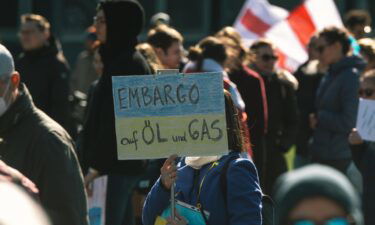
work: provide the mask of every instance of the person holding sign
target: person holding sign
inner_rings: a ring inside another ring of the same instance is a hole
[[[349,142],[351,146],[353,159],[355,164],[359,169],[363,177],[363,207],[365,219],[366,224],[375,224],[375,215],[372,213],[375,212],[375,177],[373,174],[375,170],[375,140],[370,141],[364,140],[359,133],[355,127],[349,136]],[[369,72],[365,73],[361,80],[359,92],[360,97],[367,100],[375,100],[375,74],[375,70],[370,70]],[[375,104],[375,101],[374,102],[371,104]]]
[[[257,172],[253,162],[247,159],[240,158],[239,154],[243,151],[242,138],[236,109],[232,101],[229,93],[225,91],[225,104],[227,131],[227,135],[229,150],[229,154],[203,157],[185,157],[186,166],[178,169],[174,166],[175,155],[168,158],[161,169],[161,176],[152,188],[146,199],[143,210],[143,225],[163,224],[167,224],[166,219],[170,220],[168,224],[186,224],[186,220],[191,224],[195,225],[200,224],[231,225],[237,224],[256,225],[260,225],[262,221],[261,214],[262,203],[261,205],[262,193],[259,184]],[[171,211],[169,198],[171,188],[175,181],[176,200],[176,218],[173,220],[170,216]]]
[[[103,65],[103,72],[93,93],[92,99],[83,133],[83,152],[90,154],[87,161],[89,171],[85,178],[85,183],[86,187],[91,183],[94,178],[100,175],[108,174],[108,180],[106,210],[106,224],[113,225],[132,224],[133,218],[124,215],[129,214],[131,205],[129,199],[133,189],[145,168],[144,161],[137,160],[129,161],[121,161],[117,159],[117,153],[115,123],[114,106],[112,92],[112,78],[116,76],[139,75],[150,74],[150,68],[146,61],[136,49],[138,35],[141,31],[144,23],[144,12],[142,7],[137,1],[131,0],[123,0],[119,1],[103,1],[99,3],[98,10],[94,21],[100,43],[99,51]]]

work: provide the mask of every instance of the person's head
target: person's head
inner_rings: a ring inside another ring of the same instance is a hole
[[[371,31],[371,18],[368,12],[364,10],[351,10],[345,15],[344,22],[346,27],[353,35],[356,39],[358,39],[363,38],[366,33],[370,33]]]
[[[231,39],[239,45],[242,45],[242,39],[240,34],[236,31],[234,27],[228,26],[226,26],[216,33],[215,36],[219,38],[222,37],[226,37]]]
[[[124,46],[131,46],[135,47],[137,43],[137,37],[140,33],[143,27],[144,23],[144,12],[143,8],[138,1],[134,0],[119,0],[115,1],[108,0],[99,2],[97,9],[97,13],[94,19],[94,23],[98,39],[101,43],[111,47],[115,49],[116,48]]]
[[[241,67],[248,59],[248,52],[246,48],[244,47],[241,36],[233,27],[227,26],[222,29],[215,34],[215,37],[222,41],[226,48],[227,54],[227,59],[225,63],[225,68],[230,71],[233,71]]]
[[[365,71],[367,71],[375,68],[375,41],[372,39],[368,38],[364,38],[357,41],[360,47],[360,52],[363,58],[366,62],[367,63]]]
[[[375,100],[375,69],[373,69],[373,70],[366,71],[362,77],[361,75],[360,82],[359,97],[366,99]]]
[[[4,114],[9,107],[15,100],[18,94],[18,88],[20,81],[20,77],[18,73],[14,69],[14,63],[13,58],[9,51],[2,45],[0,43],[0,118]]]
[[[256,70],[261,73],[265,73],[269,74],[275,72],[275,66],[278,59],[278,54],[277,56],[276,48],[272,42],[268,40],[264,39],[260,39],[260,40],[254,42],[250,47],[250,53],[252,56],[252,63],[255,67]]]
[[[327,65],[333,64],[337,62],[345,56],[348,55],[351,49],[351,43],[350,38],[348,33],[345,29],[336,27],[329,27],[324,29],[320,32],[318,34],[317,49],[319,53],[319,60],[323,63]]]
[[[363,218],[361,212],[361,204],[356,192],[346,177],[338,171],[326,166],[318,165],[310,165],[283,175],[276,181],[274,197],[276,204],[276,225],[300,225],[311,224],[340,225],[363,225]]]
[[[21,24],[19,32],[20,43],[21,43],[23,49],[27,51],[37,49],[42,47],[47,44],[50,36],[50,24],[45,17],[35,14],[25,14],[21,16]]]
[[[182,35],[176,30],[173,28],[163,24],[162,24],[150,30],[148,34],[147,41],[154,49],[156,54],[163,65],[167,69],[178,69],[179,67],[183,52],[183,46],[182,48],[183,39]]]
[[[136,49],[143,55],[151,67],[152,73],[156,73],[156,71],[164,68],[156,54],[153,48],[150,44],[146,43],[142,43],[142,44],[137,45]]]
[[[244,142],[243,138],[243,134],[240,123],[238,118],[238,111],[233,102],[231,95],[228,91],[224,90],[225,102],[226,123],[227,127],[228,148],[233,151],[240,152],[244,151],[244,147],[243,146]]]
[[[227,57],[226,49],[223,43],[217,38],[213,36],[208,36],[202,40],[195,46],[190,48],[188,58],[192,61],[196,61],[197,63],[197,69],[199,72],[202,68],[202,63],[204,59],[211,59],[215,61],[222,66],[224,66],[225,61]]]
[[[42,208],[27,194],[18,186],[10,182],[0,181],[0,212],[0,225],[19,225],[23,224],[34,225],[47,225],[51,224],[48,219],[46,214]]]
[[[150,20],[150,24],[151,28],[154,28],[162,24],[168,25],[169,27],[170,23],[170,16],[167,14],[163,12],[160,12],[153,15]]]

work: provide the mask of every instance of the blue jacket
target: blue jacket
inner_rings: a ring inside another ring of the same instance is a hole
[[[227,203],[225,203],[222,188],[220,176],[224,163],[230,158],[227,154],[220,159],[218,164],[211,169],[212,163],[206,164],[200,170],[196,180],[199,182],[194,182],[194,175],[196,170],[189,166],[184,166],[178,170],[178,178],[176,182],[176,187],[177,199],[191,205],[197,205],[197,194],[203,178],[205,177],[201,190],[200,201],[204,209],[210,213],[208,221],[210,225],[260,225],[262,220],[261,215],[261,203],[262,195],[255,166],[250,160],[241,158],[231,161],[227,170]],[[159,178],[152,188],[147,197],[144,205],[142,218],[144,225],[153,225],[157,216],[161,214],[170,204],[169,199],[170,193],[163,188]],[[229,154],[239,154],[233,152]]]
[[[316,106],[318,121],[316,129],[314,132],[311,152],[313,159],[324,160],[330,160],[351,159],[351,153],[348,141],[348,136],[352,129],[355,125],[358,106],[359,75],[364,66],[364,62],[361,58],[354,56],[349,57],[345,57],[341,60],[330,67],[327,75],[323,77],[317,91],[316,102]]]

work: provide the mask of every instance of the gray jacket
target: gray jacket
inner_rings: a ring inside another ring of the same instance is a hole
[[[359,75],[364,67],[364,62],[361,58],[354,56],[344,58],[338,62],[330,66],[328,74],[323,77],[318,89],[316,99],[316,111],[318,119],[318,124],[314,132],[311,150],[312,159],[323,160],[330,160],[351,159],[351,153],[348,141],[348,136],[351,130],[355,126],[358,103]]]

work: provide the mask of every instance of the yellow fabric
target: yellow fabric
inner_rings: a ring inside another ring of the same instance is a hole
[[[153,225],[166,225],[167,224],[167,220],[166,220],[163,218],[159,216],[158,216],[155,221],[155,224]]]

